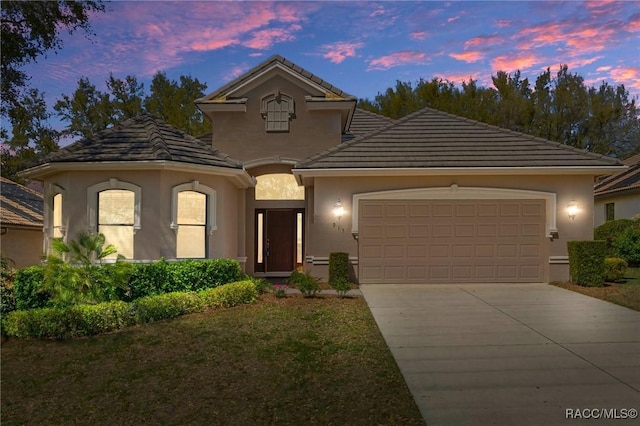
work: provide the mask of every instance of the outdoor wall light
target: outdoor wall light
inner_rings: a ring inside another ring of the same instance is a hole
[[[566,211],[568,215],[571,220],[574,220],[576,215],[578,214],[580,210],[579,210],[577,202],[572,200],[567,206]]]
[[[337,221],[333,223],[333,227],[336,228],[341,231],[344,232],[344,228],[341,227],[340,224],[341,219],[345,212],[345,210],[342,203],[339,197],[337,201],[334,205],[333,209],[333,213]]]

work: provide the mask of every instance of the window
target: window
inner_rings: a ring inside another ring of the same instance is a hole
[[[216,191],[209,187],[201,184],[197,180],[189,183],[178,185],[172,188],[172,200],[171,227],[176,233],[176,258],[207,258],[209,254],[207,249],[209,240],[208,236],[216,229]]]
[[[134,227],[135,195],[133,191],[127,190],[115,189],[102,191],[98,193],[98,232],[104,234],[105,238],[105,245],[113,245],[116,249],[118,253],[108,257],[115,259],[119,253],[128,259],[132,259],[134,251]]]
[[[51,234],[52,238],[63,238],[64,234],[64,231],[62,219],[62,203],[63,197],[61,193],[59,193],[54,196],[52,202],[52,230]]]
[[[91,186],[87,188],[88,212],[88,230],[105,234],[105,244],[113,244],[118,253],[108,257],[107,259],[115,259],[119,253],[128,259],[134,259],[134,237],[137,231],[141,229],[140,221],[141,199],[142,190],[139,186],[113,178]]]
[[[615,203],[609,203],[605,204],[605,221],[610,221],[615,220]]]
[[[295,113],[294,104],[294,100],[290,97],[279,92],[268,95],[263,98],[261,104],[261,114],[265,121],[265,128],[267,132],[288,132],[290,119],[294,117]]]
[[[259,176],[257,178],[257,184],[255,188],[255,200],[305,200],[305,194],[304,187],[299,186],[293,175],[284,173],[279,174],[271,174]]]
[[[206,258],[206,252],[206,195],[195,191],[183,191],[178,193],[177,205],[177,233],[176,258]]]

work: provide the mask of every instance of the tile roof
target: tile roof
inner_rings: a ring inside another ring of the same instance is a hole
[[[346,98],[356,99],[355,97],[347,93],[319,77],[299,66],[279,55],[273,55],[264,61],[232,81],[202,98],[195,100],[196,103],[218,98],[223,97],[237,87],[263,73],[275,65],[279,64],[322,87],[336,96]]]
[[[147,161],[161,160],[200,165],[234,168],[242,169],[242,164],[213,148],[210,143],[205,143],[173,127],[160,119],[149,114],[144,113],[120,124],[98,133],[93,137],[80,140],[48,156],[42,163],[71,162]]]
[[[0,221],[3,226],[11,225],[16,226],[22,226],[40,228],[43,226],[43,196],[38,192],[3,177],[0,180]]]
[[[348,133],[343,136],[342,141],[344,142],[380,129],[397,121],[385,116],[358,108],[356,107]]]
[[[594,188],[594,193],[596,198],[599,198],[624,192],[640,192],[640,153],[623,161],[623,164],[629,167],[627,170],[603,178],[597,182]]]
[[[508,167],[568,167],[577,166],[596,167],[621,165],[615,159],[583,151],[557,143],[445,113],[428,108],[424,108],[374,132],[356,138],[299,163],[295,169],[370,168],[460,168]]]

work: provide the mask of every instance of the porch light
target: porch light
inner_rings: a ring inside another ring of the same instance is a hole
[[[576,215],[578,214],[580,210],[576,201],[572,200],[567,206],[566,211],[568,215],[571,220],[574,220]]]
[[[342,203],[339,197],[337,201],[334,205],[333,211],[334,215],[337,219],[339,221],[344,214],[345,211]]]
[[[334,204],[333,213],[336,219],[337,220],[333,223],[333,227],[338,229],[339,231],[344,232],[344,228],[340,226],[340,223],[341,219],[345,212],[345,210],[342,203],[340,199],[338,198],[337,202]]]

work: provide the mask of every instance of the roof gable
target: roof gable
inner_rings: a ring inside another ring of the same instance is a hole
[[[4,226],[9,225],[41,228],[43,224],[43,198],[41,194],[31,189],[5,178],[0,178],[0,221]]]
[[[529,135],[512,131],[428,108],[424,108],[376,131],[359,137],[310,158],[298,164],[295,169],[375,169],[408,168],[418,169],[437,168],[493,168],[604,167],[619,166],[620,162],[611,158],[591,153]]]
[[[594,188],[594,193],[597,198],[617,194],[635,192],[640,193],[640,153],[623,161],[623,164],[628,166],[628,169],[621,172],[603,178],[597,182]]]
[[[235,99],[240,99],[248,91],[256,85],[273,75],[278,74],[283,74],[288,76],[289,80],[309,90],[311,96],[318,96],[333,99],[344,99],[355,100],[355,97],[345,92],[326,81],[291,62],[279,55],[274,55],[227,84],[207,95],[201,98],[196,100],[196,104],[205,104],[211,102],[225,102]]]

